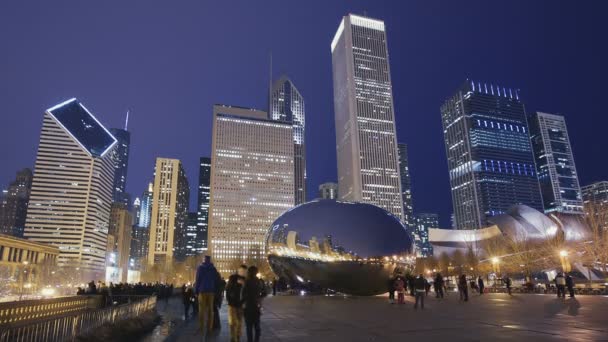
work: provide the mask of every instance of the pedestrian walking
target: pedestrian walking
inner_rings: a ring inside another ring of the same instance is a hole
[[[424,278],[422,274],[418,274],[420,275],[415,279],[413,283],[415,294],[415,302],[414,309],[415,309],[419,308],[418,307],[419,302],[421,306],[421,309],[424,309],[424,300],[426,289],[425,279]]]
[[[444,280],[441,274],[442,273],[437,273],[437,274],[434,281],[436,296],[436,298],[444,298]]]
[[[565,283],[569,293],[569,297],[572,298],[574,298],[574,281],[570,274],[567,274],[565,278]]]
[[[261,311],[261,299],[267,295],[263,284],[260,279],[257,278],[258,269],[254,266],[249,266],[245,283],[243,289],[244,315],[246,327],[247,341],[250,342],[259,342],[261,333],[260,321]]]
[[[406,288],[404,280],[402,277],[398,276],[395,280],[394,285],[395,290],[396,290],[398,298],[398,304],[404,304],[404,300]]]
[[[459,277],[458,285],[460,296],[460,300],[465,302],[468,301],[468,288],[466,276],[467,275],[463,274]]]
[[[194,296],[192,287],[189,286],[185,284],[182,287],[182,300],[184,307],[184,320],[187,320],[189,317],[189,312],[192,305],[193,307],[194,301]]]
[[[226,285],[226,281],[219,276],[216,281],[216,285],[214,297],[214,315],[213,330],[217,330],[221,329],[221,325],[219,311],[223,302],[224,292]]]
[[[279,279],[275,278],[274,279],[272,282],[272,295],[275,296],[276,296],[277,290],[277,284],[278,280]]]
[[[214,301],[216,288],[220,275],[211,261],[211,257],[207,255],[204,258],[204,262],[197,267],[196,281],[194,291],[198,298],[199,308],[199,316],[200,330],[202,334],[210,335],[212,331],[214,322]]]
[[[389,302],[390,304],[394,304],[395,300],[395,280],[392,276],[390,277],[389,278],[387,284],[387,288],[389,296]]]
[[[557,290],[557,297],[560,298],[565,298],[565,292],[566,280],[563,274],[561,273],[562,272],[558,273],[554,280]]]
[[[485,285],[482,277],[480,276],[479,275],[477,282],[478,282],[479,294],[482,295],[484,294]]]
[[[425,296],[428,296],[428,294],[430,291],[431,285],[428,280],[429,279],[424,278],[425,286]]]
[[[504,280],[506,287],[508,295],[512,296],[512,281],[510,277],[506,276],[505,276]]]
[[[230,334],[231,342],[239,342],[242,330],[244,313],[243,312],[243,287],[245,283],[245,279],[247,272],[247,265],[241,265],[235,274],[231,275],[226,286],[226,298],[228,306],[228,322],[230,330]]]

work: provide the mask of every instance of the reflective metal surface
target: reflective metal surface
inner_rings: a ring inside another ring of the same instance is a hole
[[[322,288],[355,295],[373,295],[386,292],[387,280],[397,269],[405,269],[415,261],[410,255],[412,248],[412,241],[404,225],[393,215],[374,205],[327,200],[315,200],[296,207],[281,215],[272,225],[267,236],[266,246],[270,265],[277,275],[286,279],[294,285],[312,283]]]

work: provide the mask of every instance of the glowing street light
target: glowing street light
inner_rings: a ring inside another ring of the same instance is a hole
[[[559,254],[560,254],[561,257],[567,257],[568,255],[568,251],[564,250],[560,250]]]
[[[493,265],[494,272],[496,273],[500,273],[500,259],[498,257],[494,257],[490,259]]]

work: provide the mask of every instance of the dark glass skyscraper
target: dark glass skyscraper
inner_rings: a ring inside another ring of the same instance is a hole
[[[404,222],[409,228],[413,227],[415,225],[415,221],[413,215],[413,204],[411,190],[411,180],[409,170],[408,154],[407,149],[407,144],[402,143],[398,143],[397,146],[398,158],[400,173],[402,198],[403,202]]]
[[[439,215],[432,213],[418,213],[413,220],[415,223],[413,230],[414,234],[414,238],[416,250],[417,255],[421,257],[427,257],[433,255],[433,248],[429,240],[429,228],[439,228]]]
[[[189,212],[186,224],[186,229],[185,236],[186,234],[185,251],[185,256],[195,256],[201,253],[199,236],[198,232],[199,228],[198,223],[198,212]]]
[[[477,229],[487,226],[489,217],[505,213],[512,205],[519,204],[527,205],[541,211],[543,208],[524,106],[520,100],[518,90],[467,80],[463,86],[441,106],[442,119],[456,225],[457,229]]]
[[[200,157],[199,174],[198,198],[197,205],[197,219],[198,233],[196,249],[202,251],[200,252],[207,250],[208,242],[208,226],[209,210],[210,192],[211,170],[211,158],[207,157]]]
[[[583,202],[578,177],[564,116],[539,112],[531,113],[529,118],[531,139],[536,161],[536,167],[542,195],[545,212],[557,212],[569,214],[583,214]]]
[[[115,148],[112,152],[111,156],[114,166],[113,198],[113,201],[123,203],[129,207],[131,203],[130,197],[126,192],[126,187],[128,164],[130,141],[130,133],[125,129],[111,128],[110,131],[117,140],[118,142]]]
[[[0,234],[5,234],[17,237],[23,237],[27,211],[33,176],[31,169],[26,168],[17,172],[16,178],[0,196]]]
[[[293,128],[294,158],[294,182],[295,204],[297,205],[306,202],[306,167],[305,144],[305,103],[303,98],[289,78],[283,76],[274,83],[270,92],[270,104],[269,115],[271,119],[292,124]]]

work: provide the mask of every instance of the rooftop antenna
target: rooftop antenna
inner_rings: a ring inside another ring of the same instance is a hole
[[[268,99],[268,114],[269,118],[272,118],[272,112],[271,114],[272,108],[272,60],[272,52],[270,52],[269,59],[269,80]]]
[[[127,131],[128,129],[126,128],[128,128],[129,112],[131,111],[127,110],[126,115],[124,130]]]

